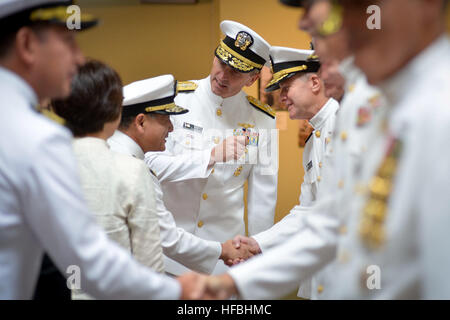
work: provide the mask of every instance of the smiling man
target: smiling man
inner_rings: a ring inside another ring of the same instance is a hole
[[[272,47],[270,51],[274,75],[272,81],[268,84],[266,91],[281,89],[280,100],[287,106],[290,118],[308,120],[314,130],[307,140],[303,157],[303,163],[305,174],[301,189],[300,202],[301,206],[310,206],[316,199],[317,192],[321,178],[320,170],[322,167],[328,144],[331,139],[334,129],[335,115],[339,107],[338,102],[332,98],[328,98],[325,93],[325,87],[319,75],[320,63],[312,50],[300,50],[282,47]]]
[[[264,252],[273,247],[287,241],[300,224],[297,220],[304,211],[309,210],[316,201],[319,188],[322,177],[322,169],[326,156],[330,151],[330,142],[333,135],[336,115],[339,105],[337,101],[326,96],[324,84],[318,74],[321,64],[312,50],[303,50],[281,47],[272,47],[270,51],[273,70],[273,80],[267,85],[266,92],[281,89],[280,100],[287,106],[290,118],[308,120],[314,130],[307,139],[303,155],[303,166],[305,174],[301,187],[300,200],[300,205],[295,208],[279,222],[269,229],[250,238],[239,236],[234,239],[236,243],[247,243],[254,247],[255,251]],[[299,296],[306,299],[311,297],[311,286],[309,280],[301,282]]]
[[[226,36],[217,47],[210,74],[207,78],[197,81],[181,83],[176,101],[179,106],[189,109],[189,113],[172,118],[175,130],[169,135],[166,153],[146,153],[146,162],[155,172],[162,184],[165,204],[174,215],[177,225],[202,238],[223,242],[239,234],[245,234],[244,211],[244,184],[248,180],[248,231],[251,235],[267,229],[273,225],[277,190],[277,140],[271,138],[271,129],[275,129],[275,115],[270,107],[245,94],[242,89],[253,84],[259,77],[260,70],[269,59],[269,44],[260,36],[248,27],[233,21],[223,21],[220,26]],[[167,260],[167,271],[177,275],[187,270],[173,261]],[[216,266],[216,272],[222,272],[227,269],[223,263]]]

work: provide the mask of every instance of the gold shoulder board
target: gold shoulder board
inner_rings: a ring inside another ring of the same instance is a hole
[[[191,81],[178,81],[177,84],[177,92],[184,93],[194,92],[197,88],[199,86],[195,83]]]
[[[55,122],[60,125],[64,126],[66,122],[63,118],[59,116],[54,112],[50,110],[46,109],[39,109],[38,111],[44,116],[49,119]]]
[[[259,110],[263,112],[272,118],[275,118],[276,113],[275,112],[268,104],[265,104],[260,101],[257,99],[251,96],[247,96],[247,100],[248,100],[250,104]]]

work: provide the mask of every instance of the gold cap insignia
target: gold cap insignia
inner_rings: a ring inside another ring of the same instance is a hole
[[[250,46],[253,44],[253,39],[251,35],[243,31],[242,31],[238,33],[236,37],[235,46],[240,48],[243,52],[244,51]]]

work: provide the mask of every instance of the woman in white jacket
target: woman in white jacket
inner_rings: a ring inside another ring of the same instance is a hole
[[[164,272],[164,266],[160,241],[160,231],[155,206],[155,197],[151,181],[150,173],[144,162],[134,158],[125,156],[111,151],[107,145],[106,141],[116,130],[120,121],[122,108],[122,81],[116,72],[101,62],[91,60],[81,67],[78,74],[72,82],[72,94],[66,99],[52,102],[52,106],[56,113],[65,119],[66,125],[75,135],[74,150],[78,163],[80,178],[86,200],[97,221],[104,229],[110,238],[126,249],[140,262],[158,272]],[[74,290],[72,295],[73,299],[86,299],[87,295],[78,290]]]

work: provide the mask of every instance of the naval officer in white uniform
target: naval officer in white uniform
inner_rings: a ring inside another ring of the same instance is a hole
[[[282,220],[269,229],[253,236],[255,243],[250,239],[238,237],[233,240],[238,241],[242,239],[243,243],[250,242],[257,246],[259,250],[263,252],[273,247],[283,243],[297,233],[299,224],[297,220],[304,210],[309,210],[317,198],[319,187],[322,183],[322,169],[334,131],[335,117],[339,107],[338,102],[332,98],[327,98],[325,94],[325,86],[318,74],[320,67],[320,63],[312,50],[304,50],[282,47],[272,47],[270,51],[273,73],[273,78],[267,86],[266,91],[281,89],[280,99],[288,108],[290,119],[307,119],[314,130],[307,140],[303,155],[303,166],[305,174],[301,187],[300,200],[300,205]],[[303,281],[300,287],[299,296],[303,298],[311,298],[311,285],[309,281]]]
[[[0,94],[0,144],[1,148],[0,161],[0,299],[31,299],[35,287],[44,250],[63,274],[79,277],[80,287],[94,297],[109,299],[176,299],[184,296],[201,284],[197,275],[189,275],[176,280],[156,273],[137,263],[130,255],[107,238],[88,210],[82,193],[72,149],[72,137],[68,130],[39,114],[35,107],[42,99],[63,98],[70,94],[71,79],[84,58],[76,44],[75,34],[66,27],[67,8],[73,1],[17,0],[5,0],[0,2]],[[91,17],[82,15],[80,28],[96,25],[96,20]]]
[[[275,129],[275,113],[270,107],[247,95],[241,90],[245,86],[249,86],[257,80],[261,69],[269,60],[269,44],[260,36],[248,27],[233,21],[223,21],[220,26],[225,36],[217,48],[210,75],[205,79],[185,83],[175,100],[177,104],[190,110],[187,114],[171,118],[175,129],[168,137],[166,153],[146,153],[146,162],[156,173],[162,183],[165,204],[174,215],[177,225],[202,238],[224,242],[239,234],[245,234],[244,211],[244,183],[248,180],[248,233],[252,235],[267,229],[273,225],[277,190],[277,137]],[[246,136],[248,143],[244,153],[238,150],[237,155],[226,161],[229,155],[217,156],[223,145],[233,143],[233,137]],[[173,261],[168,261],[167,270],[172,273],[179,274],[187,270]],[[223,272],[227,267],[220,262],[214,272]]]

